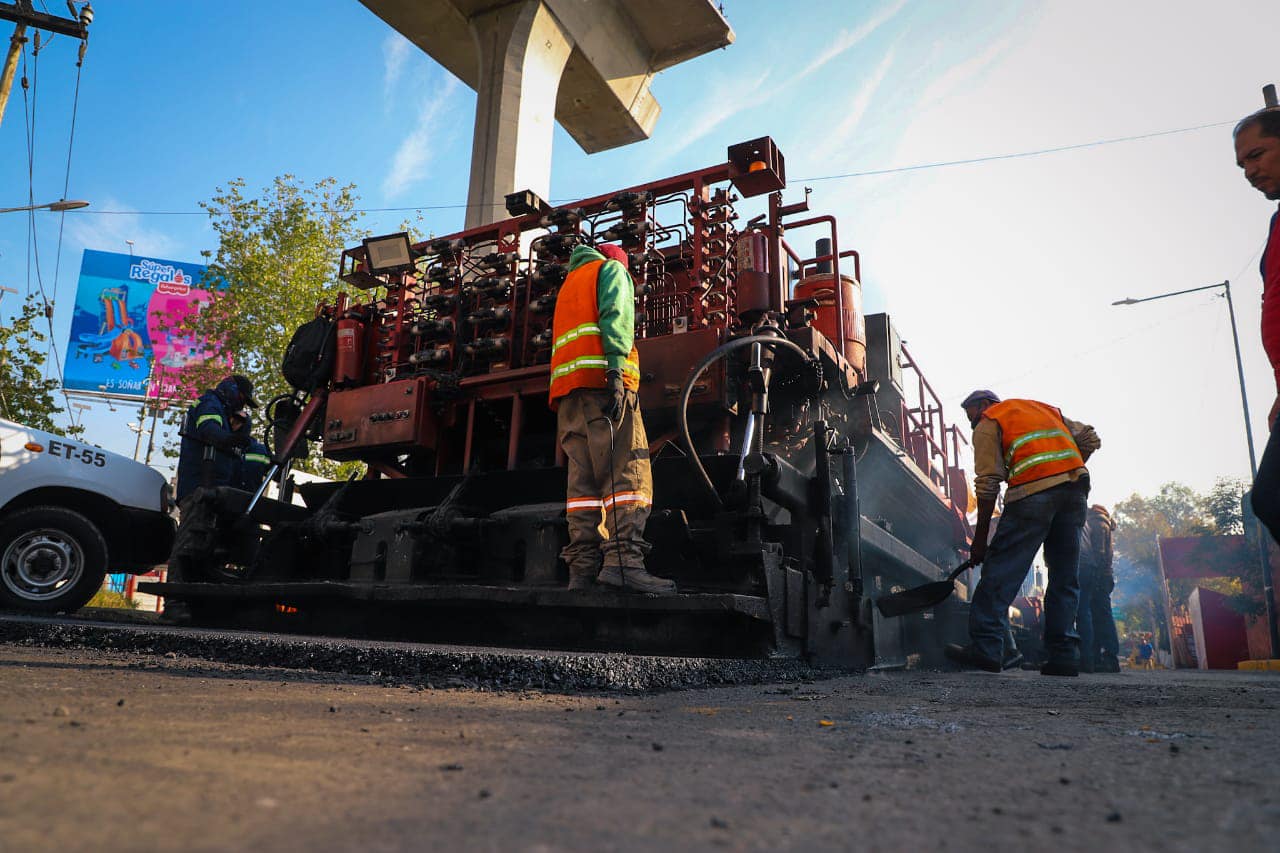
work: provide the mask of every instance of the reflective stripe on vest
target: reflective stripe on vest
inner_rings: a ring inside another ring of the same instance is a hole
[[[270,464],[270,457],[265,455],[253,453],[244,454],[244,461],[265,465]]]
[[[196,428],[197,429],[205,422],[210,420],[215,421],[222,425],[223,421],[222,415],[218,414],[204,414],[197,419]]]
[[[1040,430],[1025,434],[1013,441],[1005,451],[1004,460],[1007,468],[1012,465],[1015,452],[1017,450],[1028,442],[1056,436],[1071,439],[1070,434],[1063,430],[1051,429],[1053,430]]]
[[[554,410],[560,398],[579,388],[607,388],[608,360],[604,351],[598,304],[598,275],[604,260],[588,262],[570,271],[558,293],[553,323],[553,339],[549,401]],[[622,367],[624,386],[633,392],[639,388],[638,356],[634,346]]]
[[[1001,428],[1002,450],[1010,488],[1084,467],[1084,462],[1077,446],[1058,409],[1038,401],[1013,399],[992,405],[983,413],[983,417],[996,421]]]
[[[592,322],[590,323],[584,323],[572,329],[560,336],[554,341],[553,348],[553,355],[556,349],[564,345],[585,335],[591,335],[600,336],[601,330],[597,323]]]

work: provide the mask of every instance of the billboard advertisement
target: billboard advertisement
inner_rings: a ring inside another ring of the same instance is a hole
[[[199,364],[212,355],[209,347],[174,330],[179,321],[211,301],[209,290],[197,287],[205,272],[204,265],[134,255],[88,250],[84,251],[64,365],[64,379],[66,389],[144,399],[169,399],[176,396],[177,380],[184,367]]]

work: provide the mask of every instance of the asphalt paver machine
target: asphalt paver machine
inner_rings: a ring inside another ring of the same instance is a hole
[[[269,410],[281,484],[287,484],[288,462],[316,442],[328,459],[363,462],[358,480],[298,485],[305,506],[224,488],[206,494],[223,532],[192,583],[152,585],[152,591],[186,600],[205,620],[255,613],[314,627],[321,620],[397,634],[481,643],[743,656],[788,656],[845,667],[896,666],[936,658],[943,642],[962,634],[963,596],[932,612],[885,620],[871,604],[882,593],[942,578],[967,547],[969,494],[959,460],[963,435],[944,421],[941,404],[885,314],[862,314],[859,252],[842,244],[835,217],[810,214],[807,199],[785,204],[785,162],[767,137],[732,146],[723,164],[553,208],[528,191],[507,197],[509,219],[417,244],[404,233],[369,239],[343,253],[338,275],[351,289],[317,310],[320,346],[292,395],[275,400]],[[608,590],[567,591],[564,463],[547,399],[554,305],[572,248],[583,243],[617,243],[627,251],[635,287],[641,406],[651,444],[655,502],[646,533],[649,570],[678,581],[679,595],[651,597]],[[750,203],[763,212],[744,222],[735,208]]]

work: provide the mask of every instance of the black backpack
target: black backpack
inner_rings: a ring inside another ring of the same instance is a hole
[[[295,331],[284,353],[281,364],[281,372],[288,383],[296,389],[308,393],[325,384],[332,376],[335,351],[336,327],[332,321],[324,317],[318,317],[303,324]]]

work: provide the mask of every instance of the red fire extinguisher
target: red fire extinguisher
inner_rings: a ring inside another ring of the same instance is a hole
[[[341,387],[359,384],[362,380],[363,368],[363,343],[364,323],[358,318],[349,314],[344,316],[338,321],[336,335],[337,339],[334,372],[334,384]]]

